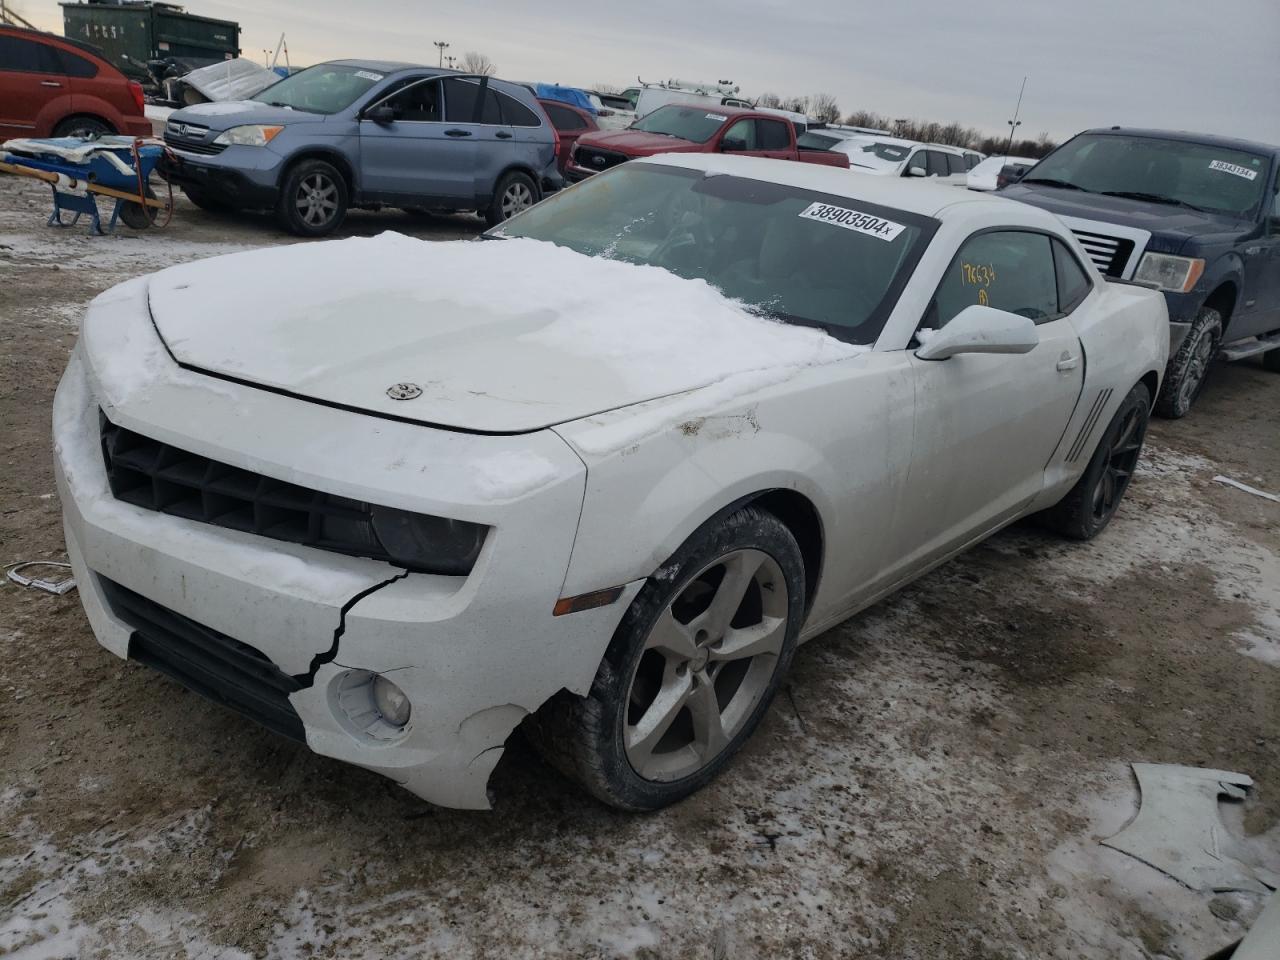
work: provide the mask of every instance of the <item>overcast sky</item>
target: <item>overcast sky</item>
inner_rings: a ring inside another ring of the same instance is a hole
[[[1085,127],[1116,124],[1195,130],[1280,142],[1280,0],[1020,0],[658,0],[587,4],[562,0],[458,0],[428,3],[400,0],[190,0],[189,12],[239,21],[245,55],[257,58],[286,32],[292,64],[344,57],[376,57],[436,63],[435,40],[448,41],[450,55],[477,49],[492,58],[503,78],[586,86],[605,82],[619,86],[674,77],[702,81],[730,79],[747,95],[833,93],[844,111],[867,108],[890,116],[959,122],[993,133],[1007,130],[1022,77],[1029,76],[1019,134],[1034,137],[1044,130],[1059,140]],[[61,33],[61,12],[55,0],[9,0],[32,21]]]

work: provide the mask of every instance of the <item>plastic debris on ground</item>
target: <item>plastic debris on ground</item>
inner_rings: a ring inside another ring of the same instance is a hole
[[[1194,890],[1205,892],[1232,891],[1263,893],[1280,885],[1280,874],[1259,862],[1247,843],[1234,837],[1223,824],[1218,811],[1219,796],[1242,801],[1255,782],[1245,774],[1175,765],[1132,763],[1142,797],[1138,815],[1118,833],[1101,843],[1129,855],[1165,873]]]
[[[1269,493],[1244,483],[1222,475],[1219,475],[1212,478],[1214,482],[1230,486],[1237,489],[1255,496],[1275,502],[1280,503],[1280,495]]]
[[[21,586],[34,588],[57,595],[64,595],[77,587],[74,577],[67,576],[60,579],[50,579],[42,577],[30,576],[21,572],[33,568],[47,568],[72,569],[69,563],[54,561],[23,561],[9,567],[6,578]]]

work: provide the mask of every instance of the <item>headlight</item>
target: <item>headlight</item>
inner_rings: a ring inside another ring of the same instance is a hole
[[[1203,259],[1152,253],[1146,253],[1142,258],[1134,276],[1134,280],[1155,284],[1163,290],[1185,293],[1193,289],[1203,273],[1205,264]]]
[[[372,527],[382,546],[395,562],[415,569],[445,575],[466,575],[471,571],[482,547],[488,528],[484,525],[381,507],[372,507]]]
[[[218,135],[213,142],[220,145],[240,145],[263,146],[268,143],[284,129],[282,125],[243,125],[231,128]]]

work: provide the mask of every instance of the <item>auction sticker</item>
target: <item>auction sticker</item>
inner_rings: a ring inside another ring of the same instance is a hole
[[[728,117],[711,113],[708,113],[704,115],[706,119],[715,121],[720,122],[724,122]]]
[[[1255,180],[1258,174],[1256,170],[1218,160],[1214,160],[1209,164],[1210,169],[1231,174],[1251,181]]]
[[[818,202],[814,202],[801,212],[799,216],[824,222],[890,242],[894,241],[904,228],[903,225],[860,211]]]
[[[364,79],[370,80],[376,82],[382,80],[384,75],[383,75],[368,71],[361,70],[355,72],[354,76]]]

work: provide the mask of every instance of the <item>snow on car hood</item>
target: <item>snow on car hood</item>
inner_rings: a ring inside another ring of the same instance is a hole
[[[388,232],[375,238],[309,243],[235,254],[177,266],[154,275],[148,296],[155,326],[174,357],[185,366],[312,399],[423,423],[484,432],[522,433],[656,398],[702,388],[748,371],[782,371],[836,360],[862,351],[815,329],[782,324],[755,316],[702,280],[681,279],[659,268],[593,258],[545,242],[530,240],[428,242]]]

